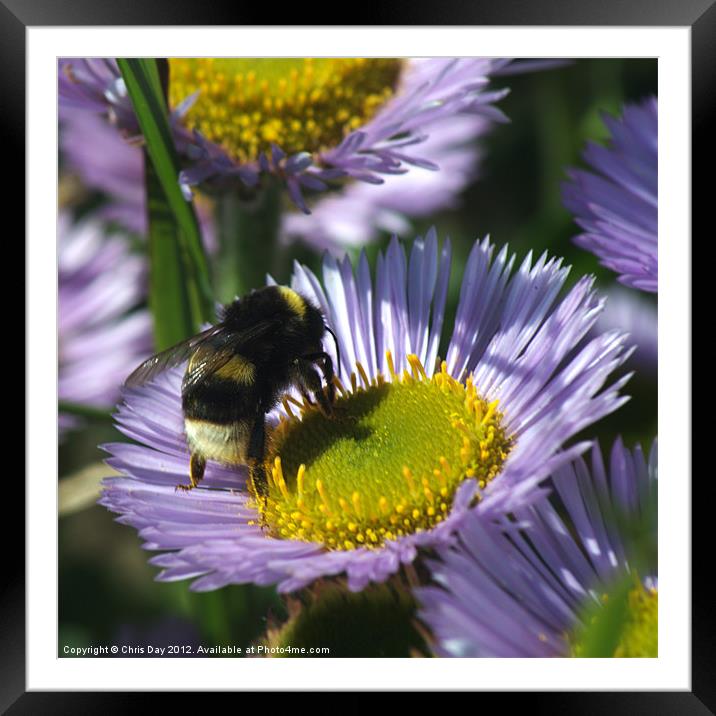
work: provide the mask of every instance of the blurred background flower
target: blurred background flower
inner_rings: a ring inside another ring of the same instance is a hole
[[[576,221],[585,232],[574,238],[577,245],[596,254],[603,265],[619,273],[619,281],[629,286],[651,292],[657,292],[658,271],[657,242],[658,220],[658,120],[657,99],[653,97],[641,103],[626,105],[619,119],[604,115],[604,121],[611,133],[607,147],[590,141],[582,156],[594,171],[573,169],[568,172],[571,181],[563,184],[564,205],[573,212]]]
[[[478,175],[479,150],[475,141],[497,122],[507,121],[495,105],[509,90],[487,90],[494,77],[523,66],[510,60],[471,59],[341,60],[227,60],[178,58],[169,60],[169,98],[172,105],[177,145],[190,165],[181,175],[185,186],[236,188],[237,179],[245,192],[258,184],[260,173],[276,174],[284,181],[296,205],[316,215],[311,219],[286,210],[282,234],[285,241],[298,238],[317,248],[360,245],[376,238],[380,230],[407,230],[409,217],[426,216],[439,209],[455,206],[459,192]],[[138,150],[133,161],[128,151],[120,158],[120,140],[109,131],[109,125],[136,143],[138,127],[116,63],[99,59],[65,59],[59,65],[61,115],[69,127],[62,145],[72,164],[91,186],[109,190],[121,207],[129,198],[141,205],[142,197],[133,197],[134,178],[141,169]],[[93,146],[107,146],[107,152],[88,151],[83,132],[90,131]],[[342,190],[322,196],[332,178]],[[343,218],[349,210],[355,217],[351,223]]]
[[[78,176],[86,189],[104,193],[110,200],[100,208],[99,216],[109,222],[113,222],[133,233],[147,235],[147,217],[145,205],[144,170],[141,148],[127,143],[113,126],[96,114],[78,111],[65,111],[60,123],[59,140],[65,170]]]
[[[114,224],[127,231],[143,237],[147,234],[147,215],[144,182],[144,160],[141,146],[124,138],[115,127],[99,114],[79,110],[67,109],[62,114],[59,133],[59,143],[65,171],[78,177],[84,188],[104,196],[105,200],[97,210],[97,214],[105,223]],[[212,252],[216,250],[216,238],[210,201],[202,197],[195,204],[206,251]]]
[[[144,298],[146,268],[140,256],[131,254],[127,241],[121,236],[107,236],[103,226],[95,219],[85,219],[74,225],[68,213],[62,213],[58,221],[58,309],[58,342],[59,364],[58,393],[60,402],[60,433],[77,424],[77,417],[63,412],[63,404],[71,404],[79,414],[82,408],[110,411],[120,394],[120,387],[133,365],[151,353],[152,349],[150,314],[145,310],[135,310]]]
[[[605,469],[598,443],[591,452],[591,471],[582,458],[558,469],[551,479],[557,502],[543,501],[514,512],[515,521],[490,524],[467,515],[459,530],[460,545],[439,551],[440,561],[430,562],[434,586],[419,589],[420,615],[435,637],[434,648],[437,655],[461,657],[553,657],[584,656],[657,657],[658,586],[656,548],[657,449],[654,441],[647,464],[640,447],[628,451],[619,439],[612,448],[609,469]],[[594,630],[598,631],[600,653],[592,653]],[[610,609],[611,622],[598,620]]]
[[[483,117],[457,116],[436,126],[421,146],[421,156],[440,169],[413,166],[406,174],[387,175],[381,184],[354,182],[347,185],[341,191],[321,196],[312,206],[312,213],[308,215],[297,212],[286,212],[283,217],[282,232],[284,240],[302,238],[318,248],[335,251],[337,245],[359,248],[376,239],[383,232],[407,235],[411,230],[411,219],[431,216],[437,211],[459,207],[461,190],[478,177],[482,150],[475,141],[490,129],[493,123]]]
[[[607,298],[605,309],[598,320],[594,330],[603,331],[617,329],[625,331],[629,334],[629,339],[636,349],[630,362],[631,366],[641,372],[646,380],[653,381],[658,374],[658,312],[656,304],[648,294],[616,284],[606,291]]]

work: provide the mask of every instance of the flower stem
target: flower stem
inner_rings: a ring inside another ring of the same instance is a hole
[[[234,193],[227,193],[217,201],[217,223],[220,227],[219,234],[220,247],[215,268],[215,276],[219,301],[226,303],[266,283],[266,273],[275,271],[279,265],[278,235],[281,213],[280,207],[281,189],[277,182],[271,182],[251,201],[244,200]]]

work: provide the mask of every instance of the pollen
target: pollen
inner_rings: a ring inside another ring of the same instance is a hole
[[[627,598],[628,606],[628,616],[621,635],[619,643],[613,656],[627,658],[650,657],[654,658],[658,656],[658,593],[656,589],[648,589],[638,586],[630,591]]]
[[[285,416],[269,437],[266,468],[269,481],[267,498],[255,499],[264,531],[271,536],[321,543],[329,549],[379,548],[388,540],[433,528],[447,517],[457,489],[465,479],[472,478],[483,487],[498,476],[513,443],[507,435],[497,403],[484,400],[471,379],[463,383],[450,376],[444,363],[440,371],[430,377],[415,355],[409,358],[410,371],[396,375],[391,355],[387,357],[392,376],[390,380],[381,375],[370,380],[362,366],[358,366],[349,387],[338,381],[337,399],[331,416],[326,416],[314,405],[305,403]]]
[[[337,146],[348,133],[366,124],[393,95],[399,82],[403,60],[387,58],[262,58],[173,58],[169,60],[170,72],[169,99],[174,108],[191,95],[198,93],[196,100],[184,117],[184,124],[190,130],[199,130],[206,138],[219,145],[237,162],[254,162],[275,144],[288,154],[302,152],[317,153]]]

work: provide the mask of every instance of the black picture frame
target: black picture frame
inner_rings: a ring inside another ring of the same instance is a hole
[[[716,0],[654,0],[647,2],[612,0],[580,4],[569,0],[502,0],[490,3],[441,0],[438,6],[402,1],[362,8],[359,24],[398,25],[466,25],[689,26],[692,32],[692,144],[699,149],[692,156],[692,204],[694,235],[701,226],[704,237],[713,237],[713,224],[706,225],[707,196],[712,182],[713,135],[716,88]],[[90,0],[0,0],[0,69],[2,145],[6,179],[11,178],[4,191],[5,207],[12,207],[24,227],[25,163],[25,29],[30,26],[151,25],[262,25],[265,14],[230,3],[197,3],[184,0],[125,0],[113,3]],[[716,640],[713,616],[714,596],[710,582],[713,540],[706,511],[713,508],[711,475],[704,471],[692,480],[693,547],[692,570],[692,687],[690,692],[511,693],[510,707],[519,707],[521,701],[530,712],[541,711],[588,714],[716,714]],[[14,714],[35,713],[123,713],[136,706],[134,693],[25,692],[25,561],[19,538],[24,532],[24,484],[6,470],[3,493],[4,517],[0,522],[5,533],[0,600],[0,712]],[[286,9],[286,25],[305,23],[304,7],[296,6]],[[150,709],[159,697],[166,709],[166,694],[141,694],[142,706]],[[17,239],[17,229],[5,236],[6,246]],[[689,475],[669,476],[685,485]],[[332,22],[319,24],[343,24],[336,12]]]

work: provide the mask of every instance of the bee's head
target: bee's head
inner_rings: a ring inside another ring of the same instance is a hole
[[[293,293],[302,301],[304,309],[302,315],[306,329],[308,339],[312,344],[312,351],[319,352],[323,350],[322,344],[326,333],[331,333],[335,342],[338,361],[340,363],[339,354],[338,341],[336,335],[327,324],[324,316],[320,309],[315,306],[307,299],[303,296],[292,291],[292,289],[286,289]]]

